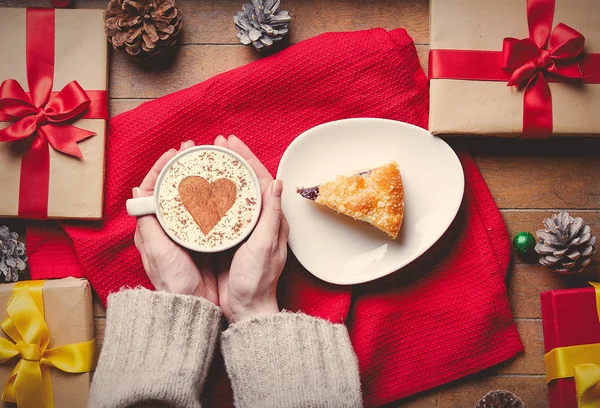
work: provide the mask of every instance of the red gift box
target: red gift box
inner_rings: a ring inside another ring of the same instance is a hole
[[[434,134],[451,135],[490,135],[531,138],[541,138],[556,134],[563,136],[581,136],[600,133],[600,120],[590,119],[588,111],[597,109],[600,98],[600,33],[597,29],[600,13],[597,0],[514,0],[492,1],[456,0],[430,0],[431,35],[429,60],[430,96],[429,130]]]
[[[599,310],[600,304],[597,305],[595,288],[581,288],[549,291],[541,294],[541,305],[545,352],[548,353],[554,349],[559,348],[600,343],[600,331]],[[550,408],[577,408],[576,385],[574,378],[559,378],[548,382],[548,391],[550,403]],[[600,361],[594,361],[594,357],[588,355],[590,360],[586,363],[594,363],[600,365]]]
[[[103,29],[103,10],[73,10],[34,8],[0,8],[0,144],[0,217],[15,217],[33,219],[80,219],[97,220],[102,218],[106,123],[108,117],[107,90],[107,41]]]

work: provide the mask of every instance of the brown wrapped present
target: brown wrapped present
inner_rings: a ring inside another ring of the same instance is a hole
[[[546,137],[550,135],[575,136],[600,134],[600,115],[594,114],[600,106],[600,33],[598,29],[600,10],[597,0],[511,0],[497,1],[453,0],[431,0],[431,47],[429,63],[430,89],[430,131],[435,134],[470,134],[515,137]]]
[[[0,129],[0,216],[42,219],[51,218],[102,219],[105,143],[107,112],[107,43],[103,30],[102,10],[70,10],[1,8],[0,16]]]
[[[96,358],[94,335],[94,325],[90,287],[88,282],[82,279],[66,278],[67,279],[40,281],[28,281],[0,285],[0,317],[3,329],[0,334],[0,380],[3,388],[1,406],[10,406],[6,401],[14,402],[18,400],[21,406],[50,407],[49,403],[53,401],[55,407],[65,408],[86,407],[88,398],[92,371]],[[20,379],[15,385],[17,374]]]

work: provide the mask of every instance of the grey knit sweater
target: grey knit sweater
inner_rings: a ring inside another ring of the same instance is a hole
[[[358,407],[362,405],[357,361],[345,326],[301,314],[283,312],[230,325],[228,329],[221,333],[222,315],[220,308],[202,298],[136,289],[129,289],[110,296],[108,302],[105,336],[99,361],[93,378],[89,407],[95,408],[148,407],[200,407],[202,390],[219,338],[226,368],[232,384],[236,407]]]

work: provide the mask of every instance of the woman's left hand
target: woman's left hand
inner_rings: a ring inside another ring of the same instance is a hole
[[[281,209],[281,197],[283,186],[281,180],[274,180],[268,171],[249,148],[238,137],[232,136],[227,140],[222,135],[215,140],[215,145],[230,149],[242,156],[253,168],[259,179],[263,200],[263,204],[260,217],[255,229],[247,240],[236,250],[234,255],[220,254],[218,284],[220,305],[226,318],[232,323],[260,316],[278,313],[279,309],[276,294],[277,284],[285,264],[287,255],[287,243],[290,227]]]

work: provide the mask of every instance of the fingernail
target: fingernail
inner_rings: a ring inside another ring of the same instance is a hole
[[[168,153],[177,153],[177,149],[173,148],[169,150]]]
[[[139,190],[141,190],[137,187],[134,187],[132,190],[132,197],[137,198],[135,197],[139,197]]]
[[[272,187],[272,191],[275,196],[280,197],[281,197],[283,188],[283,183],[281,180],[277,179],[273,181]]]
[[[229,139],[239,139],[234,135],[233,134],[229,136]]]

